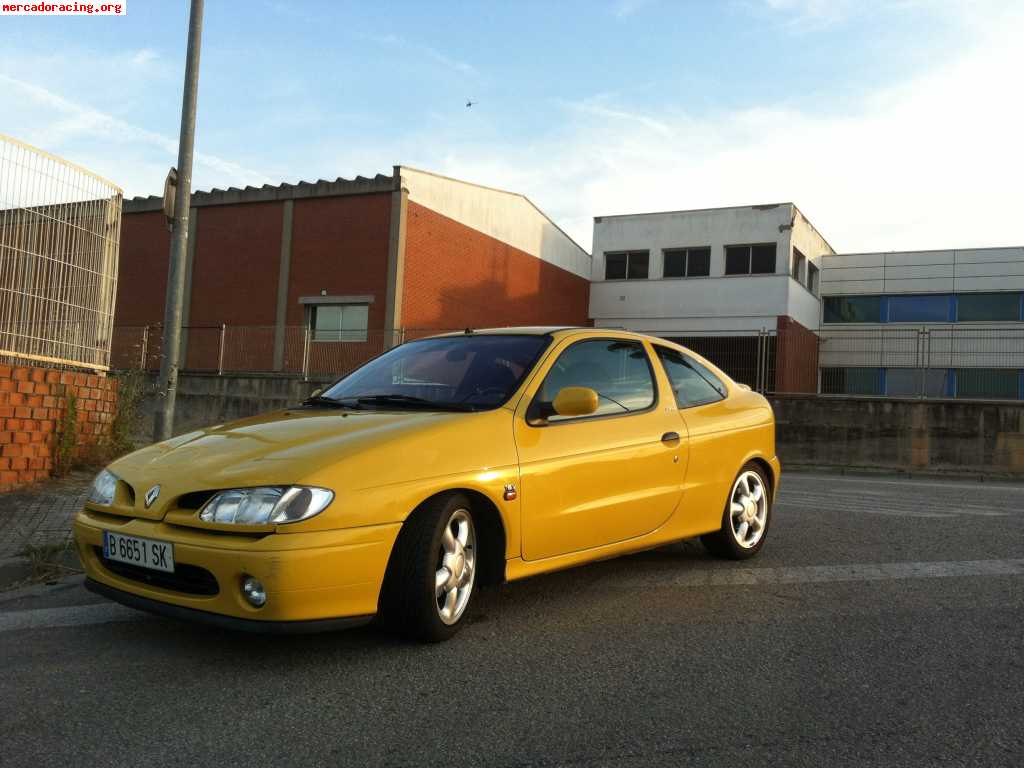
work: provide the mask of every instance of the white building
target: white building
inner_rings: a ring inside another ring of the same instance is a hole
[[[739,380],[763,390],[899,396],[1024,399],[1024,247],[903,252],[837,254],[792,202],[769,205],[595,217],[589,316],[595,325],[647,332],[686,343],[718,364]]]
[[[829,393],[976,398],[1024,399],[1024,247],[846,254],[829,256],[822,260],[821,286],[822,304],[820,361],[822,391]]]
[[[589,314],[595,325],[620,327],[667,336],[689,336],[708,333],[746,335],[776,328],[779,317],[789,317],[809,329],[817,329],[819,319],[818,274],[821,257],[835,252],[792,202],[767,205],[596,217],[594,222],[593,269]]]

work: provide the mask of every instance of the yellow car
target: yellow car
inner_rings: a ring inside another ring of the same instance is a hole
[[[516,328],[451,334],[404,343],[365,364],[297,407],[186,434],[121,457],[98,475],[73,530],[90,589],[132,607],[234,627],[270,631],[321,629],[366,622],[375,617],[404,634],[433,642],[456,633],[479,585],[514,580],[700,535],[713,554],[736,559],[753,556],[763,547],[781,469],[774,450],[774,417],[768,402],[694,353],[661,339],[622,331],[581,328]]]

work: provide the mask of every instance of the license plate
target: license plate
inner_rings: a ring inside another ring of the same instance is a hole
[[[119,534],[104,530],[103,537],[103,552],[104,558],[115,561],[166,572],[174,572],[173,545],[170,543]]]

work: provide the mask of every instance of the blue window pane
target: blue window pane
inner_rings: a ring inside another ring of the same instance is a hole
[[[888,322],[952,322],[952,297],[948,295],[906,295],[904,296],[889,296],[888,301]]]

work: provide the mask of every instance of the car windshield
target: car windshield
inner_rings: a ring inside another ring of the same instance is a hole
[[[498,407],[509,399],[550,341],[550,336],[505,334],[499,335],[466,334],[462,336],[441,337],[414,341],[401,345],[364,365],[323,392],[315,402],[327,403],[336,401],[361,407],[389,407],[482,410]]]

